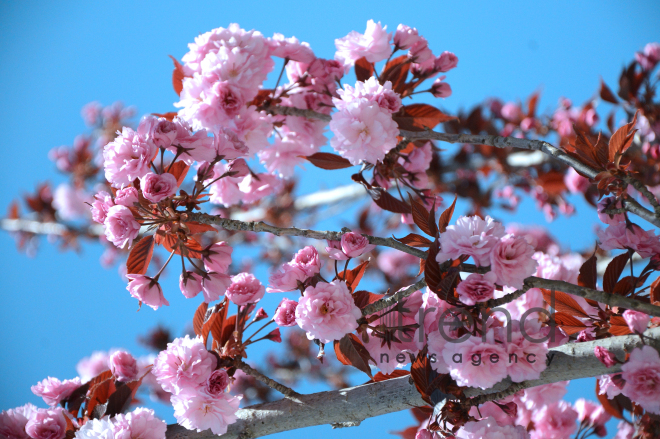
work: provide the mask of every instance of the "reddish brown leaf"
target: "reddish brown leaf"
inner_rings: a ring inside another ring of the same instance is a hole
[[[556,311],[562,312],[573,316],[588,317],[588,315],[571,295],[560,291],[552,291],[545,289],[541,289],[545,301],[548,305],[553,306]]]
[[[381,84],[383,84],[387,81],[391,81],[393,90],[398,93],[401,94],[405,88],[405,84],[410,67],[409,59],[407,55],[403,55],[389,61],[385,67],[380,77]]]
[[[181,254],[181,248],[179,244],[179,240],[177,236],[172,234],[166,233],[159,230],[156,235],[156,242],[161,244],[166,249],[170,252],[174,251],[177,255]],[[188,237],[187,241],[183,243],[183,253],[191,258],[201,259],[203,249],[198,241],[191,237]]]
[[[368,260],[363,262],[356,267],[350,270],[344,271],[339,272],[339,279],[344,280],[350,290],[353,291],[355,290],[363,276],[369,262]]]
[[[356,77],[358,81],[364,82],[373,76],[374,70],[374,64],[367,61],[366,58],[362,57],[356,61],[354,66],[355,70]]]
[[[439,264],[436,259],[437,254],[439,250],[439,243],[437,238],[434,243],[430,246],[424,266],[424,272],[425,280],[429,289],[437,294],[440,290],[440,284],[442,280],[442,273]]]
[[[456,117],[445,114],[438,109],[428,104],[414,104],[402,107],[398,115],[392,117],[400,129],[411,131],[423,131],[427,129],[432,129],[440,123],[456,119]]]
[[[402,243],[415,247],[428,247],[433,243],[429,239],[420,235],[413,233],[411,233],[406,236],[402,238],[393,238]]]
[[[623,415],[623,411],[620,405],[614,400],[610,400],[607,396],[607,394],[600,394],[599,380],[597,378],[596,383],[596,389],[595,393],[599,401],[607,413],[619,419],[624,419]]]
[[[349,333],[344,336],[341,340],[334,342],[334,347],[337,358],[340,362],[346,365],[351,365],[364,372],[371,378],[373,377],[369,363],[370,359],[376,365],[376,361],[371,356],[365,347],[355,334]]]
[[[190,167],[189,165],[182,161],[177,161],[170,167],[168,172],[176,178],[178,186],[181,186],[185,178]]]
[[[630,276],[626,276],[618,281],[614,287],[612,291],[613,294],[625,296],[629,295],[632,292],[635,285],[635,278]]]
[[[532,118],[534,118],[538,102],[540,96],[538,92],[534,92],[529,98],[527,102],[527,106],[528,110],[527,117]]]
[[[199,336],[203,334],[202,330],[205,318],[206,312],[208,308],[208,303],[202,302],[197,309],[194,315],[193,322],[193,327],[195,334]]]
[[[91,380],[89,388],[89,397],[85,411],[87,416],[93,417],[93,414],[103,416],[105,409],[104,407],[101,414],[98,410],[95,412],[95,407],[105,404],[110,396],[115,390],[114,379],[110,370],[103,372]]]
[[[424,205],[413,199],[409,193],[409,198],[413,220],[418,227],[425,233],[431,236],[436,236],[432,229],[429,223],[429,212],[424,206]]]
[[[415,277],[416,277],[423,273],[425,269],[425,265],[426,261],[425,259],[420,259],[419,270],[419,271]]]
[[[382,372],[378,372],[368,383],[378,382],[400,377],[410,375],[410,371],[404,370],[397,370],[399,369],[395,370],[390,374],[383,374]]]
[[[595,250],[591,257],[584,262],[580,269],[578,279],[578,285],[588,288],[592,289],[596,289],[597,277],[597,261],[596,254]]]
[[[375,302],[379,300],[385,296],[380,294],[375,294],[364,290],[360,290],[353,293],[353,297],[355,305],[360,309],[364,308],[370,304]]]
[[[408,214],[411,212],[411,208],[409,204],[398,199],[391,195],[384,189],[380,187],[373,187],[366,190],[376,204],[383,209],[391,212],[403,214]]]
[[[459,271],[454,270],[450,270],[445,277],[443,277],[439,285],[438,291],[436,293],[440,299],[447,301],[450,298],[454,298],[454,291],[457,284]]]
[[[145,374],[138,380],[125,383],[117,388],[114,393],[109,396],[104,414],[104,416],[114,416],[120,413],[124,413],[129,407],[134,398],[137,391],[141,384]]]
[[[221,304],[215,306],[214,312],[217,316],[210,327],[210,331],[213,338],[219,345],[221,338],[222,340],[224,323],[227,317],[228,308],[226,299],[225,298]]]
[[[178,112],[169,112],[165,113],[153,113],[151,114],[157,117],[161,117],[166,119],[171,122],[178,114]]]
[[[659,277],[651,284],[650,289],[650,303],[654,305],[660,305],[660,277]]]
[[[197,234],[206,232],[210,231],[215,232],[217,231],[212,225],[199,223],[200,222],[190,221],[185,223],[186,225],[189,229],[191,234]]]
[[[627,335],[632,333],[623,317],[619,316],[610,316],[610,326],[609,330],[610,334],[616,336],[623,335]]]
[[[628,253],[624,253],[613,258],[607,267],[603,279],[603,290],[609,293],[613,293],[615,285],[618,281],[620,276],[628,262],[630,258]]]
[[[608,158],[610,162],[614,162],[616,154],[623,154],[632,144],[636,130],[634,127],[635,126],[638,112],[636,112],[633,120],[629,123],[622,126],[614,132],[610,139],[609,146],[609,153]]]
[[[319,152],[308,156],[298,156],[304,158],[310,162],[315,166],[319,168],[328,170],[341,169],[347,168],[353,166],[348,160],[336,154]]]
[[[20,217],[19,211],[19,207],[18,203],[14,200],[10,205],[7,216],[8,219],[19,219]]]
[[[174,90],[179,96],[183,88],[182,82],[185,76],[183,67],[177,59],[170,55],[170,57],[174,64],[174,69],[172,75],[172,82]]]
[[[618,104],[618,100],[609,87],[605,84],[603,80],[601,78],[600,95],[601,99],[603,99],[603,100],[614,104]]]
[[[438,229],[440,233],[444,233],[446,230],[446,228],[449,224],[453,215],[454,210],[457,198],[457,195],[455,195],[455,198],[451,205],[442,213],[439,219],[438,225]]]
[[[416,426],[411,426],[405,429],[406,430],[397,431],[393,431],[391,432],[392,434],[400,436],[401,439],[415,439],[418,431],[419,430],[419,426],[415,425]]]
[[[560,312],[556,312],[554,315],[554,319],[556,324],[563,329],[565,333],[569,336],[573,334],[581,331],[585,329],[586,325],[576,318],[568,314]]]
[[[411,375],[415,385],[423,400],[430,404],[432,404],[430,393],[432,393],[432,389],[430,389],[432,383],[438,374],[432,370],[430,360],[427,355],[427,345],[418,354],[411,366]]]
[[[126,262],[127,272],[129,274],[139,274],[144,275],[147,271],[150,261],[152,257],[155,243],[153,235],[148,235],[143,238],[136,244],[132,247]]]
[[[537,178],[537,182],[549,196],[558,196],[565,192],[566,192],[567,188],[565,182],[565,177],[562,172],[554,171],[549,171],[540,174]]]

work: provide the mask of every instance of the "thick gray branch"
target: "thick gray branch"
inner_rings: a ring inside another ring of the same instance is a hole
[[[416,406],[426,405],[407,376],[335,391],[322,392],[308,395],[301,395],[299,403],[284,399],[274,402],[256,405],[237,411],[238,421],[230,426],[223,439],[244,439],[255,438],[286,431],[324,424],[345,425],[358,424],[365,419],[407,409]],[[542,374],[540,379],[521,383],[520,389],[560,381],[591,377],[621,371],[618,365],[608,369],[594,356],[594,346],[603,346],[616,354],[619,359],[624,360],[625,352],[641,345],[639,336],[629,335],[582,343],[573,343],[551,349],[549,357],[550,364]],[[169,425],[167,432],[167,439],[198,439],[215,437],[209,430],[199,433],[187,430],[177,425]],[[512,384],[506,380],[487,390],[472,388],[465,390],[466,395],[472,397],[505,390]],[[660,328],[647,330],[646,334],[657,350],[660,337]]]

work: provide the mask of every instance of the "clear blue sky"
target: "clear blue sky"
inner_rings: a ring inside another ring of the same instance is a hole
[[[6,130],[0,141],[3,153],[0,200],[0,212],[18,195],[32,190],[41,180],[62,181],[46,154],[53,146],[68,145],[85,127],[79,116],[81,106],[94,99],[106,104],[119,100],[138,107],[140,114],[171,111],[175,97],[170,84],[171,64],[167,54],[180,58],[195,35],[235,21],[247,29],[256,29],[268,36],[278,32],[309,42],[318,56],[332,58],[335,40],[353,30],[362,32],[368,19],[380,20],[392,30],[401,22],[418,28],[436,54],[448,49],[459,56],[459,67],[447,75],[454,95],[442,103],[451,112],[494,95],[509,101],[525,97],[539,88],[543,91],[540,109],[553,109],[560,95],[569,97],[578,105],[593,95],[600,76],[613,85],[622,66],[647,42],[659,40],[660,6],[651,0],[620,2],[607,1],[503,2],[380,1],[286,2],[138,2],[0,2],[0,117]],[[3,272],[0,302],[0,410],[30,402],[41,404],[28,388],[46,376],[73,377],[77,360],[95,350],[123,347],[141,354],[134,337],[161,322],[181,332],[198,302],[182,300],[173,283],[166,284],[172,306],[154,313],[148,308],[138,313],[116,272],[103,270],[98,263],[100,247],[86,246],[81,255],[62,253],[44,241],[36,259],[17,254],[12,238],[0,232],[1,260]],[[365,433],[382,434],[408,426],[410,418],[406,412],[368,421],[357,429],[334,431],[328,426],[290,433],[285,437],[305,437],[313,433],[328,437],[356,437]],[[561,219],[549,226],[566,244],[577,250],[594,244],[593,211],[578,203],[581,212],[576,221]],[[542,215],[526,202],[514,220],[523,223],[545,223]],[[586,396],[593,399],[593,379],[571,386],[570,397]],[[280,297],[266,300],[266,309],[274,308]],[[328,186],[340,183],[334,179],[321,183]],[[171,422],[171,412],[160,412]]]

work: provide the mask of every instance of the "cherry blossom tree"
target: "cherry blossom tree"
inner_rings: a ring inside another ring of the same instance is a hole
[[[620,419],[618,438],[660,437],[660,240],[654,228],[660,227],[660,106],[656,97],[660,44],[648,43],[622,71],[616,92],[602,81],[596,98],[578,107],[565,98],[552,114],[538,114],[536,93],[523,104],[490,99],[461,114],[450,115],[433,105],[416,102],[417,95],[451,98],[451,75],[459,74],[457,54],[435,48],[414,28],[401,24],[394,28],[369,20],[363,33],[354,31],[335,41],[335,59],[318,58],[308,44],[279,33],[269,37],[234,24],[198,35],[181,60],[173,59],[174,111],[145,115],[134,123],[134,109],[90,103],[81,112],[91,132],[77,138],[73,146],[53,149],[49,156],[70,180],[53,190],[46,184],[10,207],[1,227],[14,235],[19,249],[31,248],[40,235],[55,237],[63,249],[75,249],[82,241],[94,241],[105,248],[104,262],[121,261],[128,295],[157,312],[177,292],[164,289],[159,279],[165,271],[179,273],[179,292],[200,305],[190,318],[194,333],[174,338],[166,328],[157,328],[143,339],[155,355],[138,359],[127,351],[99,352],[79,362],[75,379],[46,378],[31,388],[49,408],[29,404],[0,413],[1,439],[139,438],[144,439],[250,438],[322,424],[349,428],[370,417],[411,409],[418,423],[401,430],[402,438],[581,438],[607,435],[605,424],[612,416]],[[521,197],[532,197],[549,220],[574,212],[568,193],[583,195],[600,221],[597,246],[584,254],[566,252],[545,228],[506,225],[488,215],[495,204],[515,212]],[[363,196],[367,202],[342,230],[318,231],[318,208]],[[347,185],[295,198],[296,172],[326,173],[351,168]],[[266,283],[234,258],[233,249],[256,246],[272,272]],[[569,380],[598,376],[594,396],[571,404],[562,400]],[[151,409],[135,406],[137,391],[171,405],[177,424],[167,426]],[[253,343],[284,345],[265,367],[248,363]],[[313,377],[335,390],[304,395],[295,389],[302,379]],[[270,293],[283,297],[276,309],[263,309],[258,302]],[[347,373],[364,373],[365,384],[348,388]],[[367,291],[364,276],[380,279],[383,291]],[[469,206],[464,216],[453,213],[459,198]],[[279,78],[273,89],[263,86],[270,72]]]

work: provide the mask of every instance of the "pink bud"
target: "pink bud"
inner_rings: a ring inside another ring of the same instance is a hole
[[[129,207],[133,207],[134,203],[138,202],[138,193],[136,188],[130,186],[122,189],[118,190],[115,196],[115,204],[124,206]]]
[[[619,362],[618,361],[614,353],[611,352],[605,348],[600,346],[595,346],[594,351],[595,355],[601,363],[603,363],[608,369]]]
[[[174,195],[178,187],[177,179],[172,174],[166,173],[158,175],[150,172],[140,179],[140,184],[144,197],[148,200],[154,203],[158,203],[162,200]]]
[[[265,289],[258,279],[253,275],[249,273],[241,273],[231,278],[231,285],[227,288],[226,293],[227,298],[237,305],[244,305],[258,302],[263,296],[265,292]]]
[[[126,276],[130,281],[127,288],[133,298],[137,298],[140,302],[152,307],[155,311],[161,306],[169,306],[169,302],[164,298],[162,290],[158,282],[152,278],[143,275],[135,274],[127,274]]]
[[[406,50],[417,42],[421,38],[418,34],[417,28],[412,28],[403,24],[399,24],[394,35],[393,39],[395,46],[399,49]]]
[[[125,351],[117,351],[111,355],[108,361],[108,365],[111,371],[118,381],[123,382],[128,382],[136,380],[138,375],[138,367],[136,359],[129,353]]]
[[[196,274],[191,271],[186,272],[181,274],[179,286],[181,291],[186,298],[192,298],[198,295],[202,288],[202,281],[200,276]]]
[[[206,384],[206,388],[209,394],[215,397],[217,397],[224,394],[229,384],[229,378],[227,372],[223,369],[218,369],[212,372]]]
[[[432,86],[431,91],[434,97],[442,98],[451,96],[452,92],[451,86],[447,83],[442,81],[441,77],[434,82]]]
[[[342,235],[341,242],[341,247],[343,252],[347,257],[352,258],[357,257],[363,254],[372,250],[376,246],[371,244],[370,245],[367,238],[357,233],[353,232],[349,232]]]
[[[279,327],[278,327],[265,336],[266,339],[279,343],[283,342],[282,341]]]
[[[458,63],[458,58],[452,52],[444,51],[435,61],[434,67],[441,72],[447,72],[452,69],[456,67]]]
[[[256,322],[257,321],[264,320],[262,319],[268,318],[268,315],[263,308],[259,308],[256,313],[253,320]]]
[[[637,311],[631,310],[627,310],[623,312],[623,317],[627,324],[630,330],[635,333],[642,333],[646,330],[650,320],[650,316],[644,313]]]
[[[279,326],[285,327],[296,326],[296,319],[295,312],[299,302],[285,298],[284,298],[278,307],[275,313],[274,318],[275,323]]]

